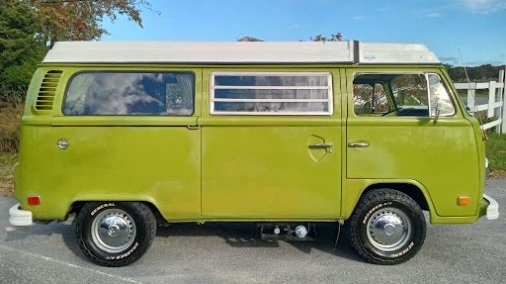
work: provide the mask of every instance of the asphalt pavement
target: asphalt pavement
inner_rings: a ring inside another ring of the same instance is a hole
[[[357,257],[346,242],[340,242],[334,247],[335,228],[330,225],[317,226],[317,241],[310,242],[261,241],[255,224],[179,224],[159,229],[152,247],[139,261],[126,267],[110,268],[97,266],[87,261],[77,245],[72,222],[43,224],[37,224],[29,228],[14,231],[8,230],[8,208],[16,202],[12,199],[0,196],[0,283],[288,283],[486,283],[506,283],[506,179],[487,180],[486,192],[500,203],[500,218],[491,222],[483,218],[471,225],[429,225],[425,243],[417,255],[406,263],[393,266],[383,266],[367,264]]]

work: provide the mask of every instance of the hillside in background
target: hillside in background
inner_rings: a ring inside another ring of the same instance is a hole
[[[477,82],[496,81],[498,80],[499,70],[503,69],[504,71],[505,66],[495,66],[488,64],[478,66],[470,67],[466,67],[470,82]],[[468,80],[466,76],[464,67],[458,66],[445,65],[451,78],[455,82],[467,82]]]

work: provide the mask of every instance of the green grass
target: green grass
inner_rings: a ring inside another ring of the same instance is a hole
[[[489,139],[487,143],[487,157],[489,160],[489,166],[492,171],[496,172],[496,175],[506,176],[506,134],[501,135],[497,134],[490,134]]]
[[[13,195],[14,189],[14,166],[18,159],[18,154],[12,153],[0,153],[0,195],[9,196]]]

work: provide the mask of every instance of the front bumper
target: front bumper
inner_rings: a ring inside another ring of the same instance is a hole
[[[9,209],[9,223],[13,226],[29,226],[33,225],[32,211],[21,210],[19,207],[20,207],[20,203],[17,203]]]
[[[485,203],[482,207],[482,214],[479,215],[486,215],[487,220],[493,220],[498,219],[499,215],[499,205],[494,199],[489,196],[485,194],[483,194],[483,199]]]

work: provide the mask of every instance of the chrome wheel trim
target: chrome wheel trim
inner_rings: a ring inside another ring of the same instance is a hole
[[[132,245],[135,239],[137,231],[135,223],[132,217],[127,213],[120,209],[115,208],[111,209],[107,209],[99,213],[94,219],[91,226],[91,235],[93,243],[101,250],[110,253],[119,253],[124,251]]]
[[[401,210],[391,207],[385,207],[373,212],[367,221],[366,228],[366,233],[369,243],[376,249],[387,252],[391,252],[396,251],[404,247],[409,241],[412,235],[412,226],[411,221],[407,215]]]

